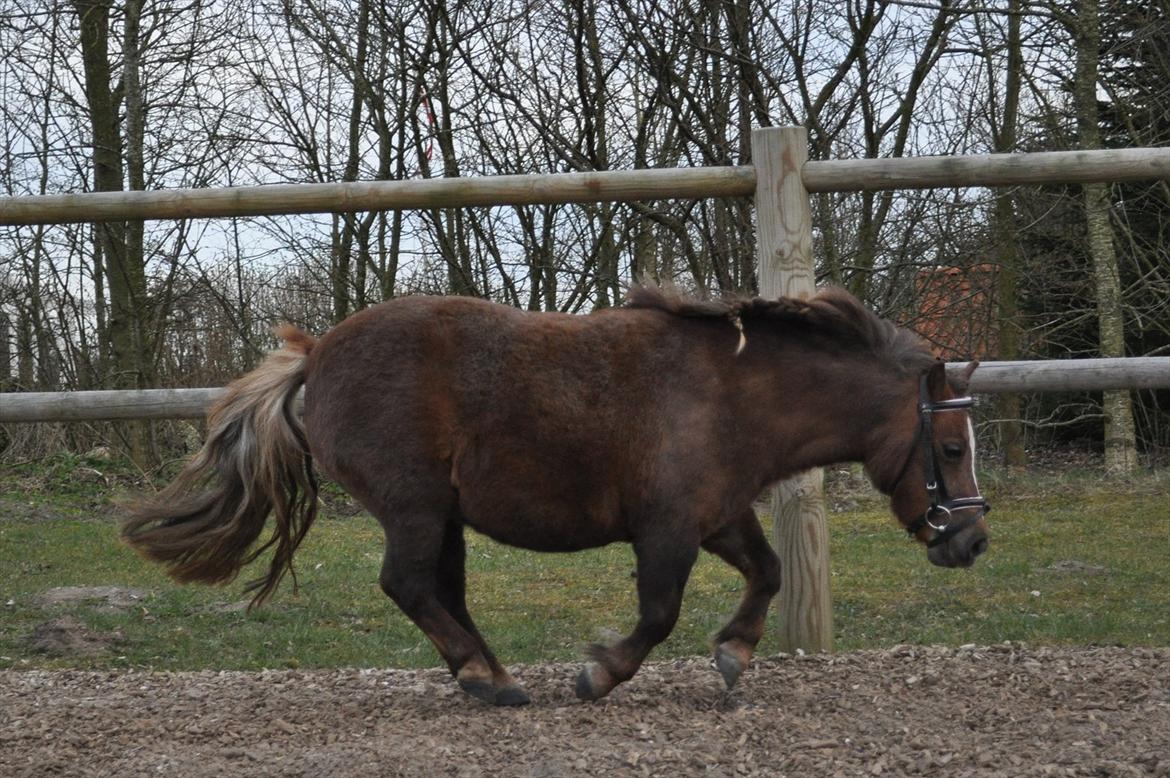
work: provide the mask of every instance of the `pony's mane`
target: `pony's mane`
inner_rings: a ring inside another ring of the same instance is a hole
[[[680,317],[695,318],[738,319],[743,322],[765,320],[791,324],[795,331],[815,332],[831,339],[843,347],[866,349],[893,362],[909,372],[927,368],[934,360],[925,342],[918,335],[874,314],[847,291],[834,287],[824,289],[808,300],[782,297],[776,300],[760,298],[732,297],[716,300],[695,299],[674,291],[651,285],[640,285],[630,289],[625,306],[637,309],[657,309]]]

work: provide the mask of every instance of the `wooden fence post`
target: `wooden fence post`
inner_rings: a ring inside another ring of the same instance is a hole
[[[833,651],[833,634],[829,574],[828,540],[822,469],[816,468],[780,483],[772,492],[773,540],[782,565],[782,584],[777,600],[780,624],[779,650],[792,653],[799,649],[806,652]],[[755,202],[759,264],[759,291],[763,297],[809,297],[815,290],[809,195],[800,175],[807,158],[807,130],[802,127],[759,128],[752,132],[752,156],[757,175]]]

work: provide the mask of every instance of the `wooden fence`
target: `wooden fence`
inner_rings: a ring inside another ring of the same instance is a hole
[[[761,294],[811,295],[814,283],[809,192],[1083,183],[1170,179],[1170,148],[1109,150],[835,161],[807,161],[807,132],[802,128],[766,128],[752,132],[753,166],[619,171],[541,175],[267,186],[194,190],[73,194],[0,199],[0,226],[131,220],[221,217],[451,207],[749,196],[756,199]],[[774,493],[775,540],[785,573],[778,603],[781,618],[780,649],[832,650],[832,637],[826,519],[820,472],[810,472],[781,484]],[[0,394],[0,422],[183,417],[200,417],[219,389],[118,391],[114,392]],[[977,392],[1170,387],[1170,358],[988,363],[975,373],[972,389]]]
[[[756,195],[760,157],[754,156],[757,165],[407,180],[48,195],[0,199],[0,226],[110,221],[223,217],[534,204],[747,196]],[[809,161],[797,169],[805,191],[820,192],[1111,182],[1170,178],[1170,147],[1037,153],[825,161]],[[788,128],[769,128],[758,133],[780,132]],[[773,171],[764,170],[765,180],[773,176]]]
[[[223,388],[173,388],[167,389],[0,393],[0,423],[107,421],[145,419],[200,419],[224,392]],[[1116,389],[1149,389],[1170,387],[1170,357],[982,362],[972,378],[971,388],[974,393],[1089,391]],[[948,363],[948,370],[958,372],[964,369],[967,362]]]

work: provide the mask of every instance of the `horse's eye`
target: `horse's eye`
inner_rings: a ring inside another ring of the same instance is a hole
[[[964,452],[964,448],[962,444],[956,443],[945,443],[942,448],[945,456],[952,459],[957,459],[961,458]]]

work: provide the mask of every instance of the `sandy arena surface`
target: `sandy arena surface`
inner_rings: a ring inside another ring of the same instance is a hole
[[[495,709],[464,696],[443,671],[361,670],[172,673],[0,671],[0,775],[5,776],[338,776],[787,775],[1170,776],[1170,649],[1004,647],[904,648],[829,656],[759,658],[729,694],[707,660],[689,659],[647,664],[636,678],[599,703],[579,703],[571,692],[579,664],[514,667],[535,702],[520,709]]]

